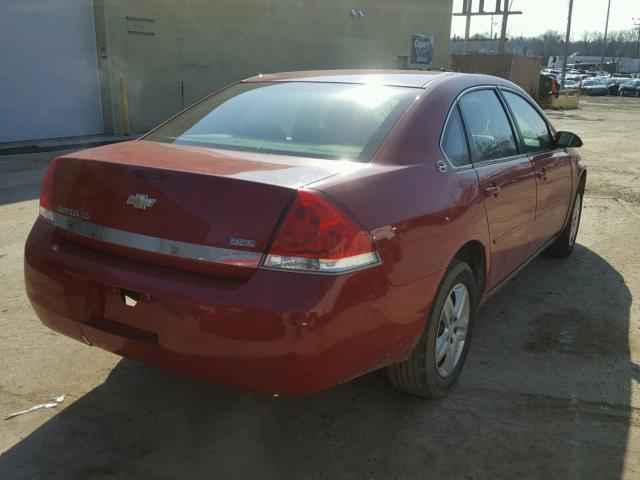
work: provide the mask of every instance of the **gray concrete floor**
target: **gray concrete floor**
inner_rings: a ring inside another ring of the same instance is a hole
[[[290,398],[262,396],[233,390],[155,369],[76,342],[42,327],[27,302],[22,283],[22,247],[37,210],[38,185],[51,154],[0,157],[0,415],[31,406],[64,392],[68,397],[59,409],[40,411],[0,423],[0,479],[197,479],[226,478],[307,479],[501,478],[640,479],[640,222],[640,100],[604,98],[585,100],[580,111],[550,114],[557,128],[575,131],[586,141],[582,153],[590,168],[583,222],[574,254],[564,261],[542,258],[534,262],[480,310],[469,358],[457,387],[442,401],[427,401],[395,391],[378,371],[314,396]]]
[[[87,148],[139,138],[140,134],[122,135],[100,135],[79,136],[48,139],[30,140],[15,142],[0,142],[0,155],[34,154],[48,152],[56,152],[67,149],[73,149],[77,150]]]

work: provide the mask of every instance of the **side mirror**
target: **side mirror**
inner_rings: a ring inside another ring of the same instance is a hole
[[[565,131],[557,131],[555,139],[555,143],[557,148],[575,148],[582,147],[583,143],[579,136],[573,133]]]

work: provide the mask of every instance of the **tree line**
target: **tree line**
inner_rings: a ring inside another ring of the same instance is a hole
[[[534,37],[512,37],[508,39],[506,47],[508,52],[519,55],[536,56],[542,57],[544,62],[551,56],[559,56],[564,53],[565,33],[553,30],[549,30],[542,34]],[[623,57],[640,58],[639,29],[634,29],[610,31],[607,36],[607,42],[605,52],[605,57],[612,57],[614,62]],[[603,54],[604,37],[603,32],[587,32],[571,40],[569,46],[569,55],[575,54],[582,56],[599,56]],[[481,40],[490,38],[488,34],[480,34],[472,37],[472,40]]]
[[[638,32],[634,29],[609,31],[606,47],[603,51],[604,43],[604,37],[603,32],[585,32],[577,39],[572,40],[569,45],[569,55],[574,54],[582,56],[599,56],[603,54],[607,57],[612,57],[614,62],[623,57],[629,57],[638,58]],[[507,45],[508,50],[512,53],[540,56],[546,59],[551,56],[563,55],[565,42],[564,33],[550,30],[539,36],[526,38],[510,38]]]

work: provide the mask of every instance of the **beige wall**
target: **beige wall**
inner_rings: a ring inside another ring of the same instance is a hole
[[[95,0],[96,26],[101,77],[104,121],[107,132],[121,132],[121,116],[118,84],[121,78],[126,79],[131,130],[135,132],[146,130],[215,89],[234,81],[260,73],[307,69],[356,68],[397,68],[410,53],[411,33],[435,35],[434,68],[448,66],[452,0],[217,0]],[[363,11],[364,17],[351,16],[351,8]]]
[[[510,80],[518,85],[526,91],[536,100],[539,87],[540,57],[527,57],[508,55],[497,55],[473,54],[471,55],[451,55],[451,69],[456,72],[473,73],[479,73],[497,76]]]
[[[539,87],[540,83],[540,69],[541,61],[540,57],[514,57],[512,61],[511,74],[511,81],[517,84],[533,97],[534,99],[538,98]]]

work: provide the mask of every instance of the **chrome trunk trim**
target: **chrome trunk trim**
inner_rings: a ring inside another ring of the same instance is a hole
[[[135,233],[104,226],[53,212],[53,223],[56,227],[80,236],[112,244],[148,252],[183,258],[206,263],[255,268],[259,266],[262,257],[262,253],[236,250],[172,240]],[[41,213],[42,218],[47,222],[51,219]]]

